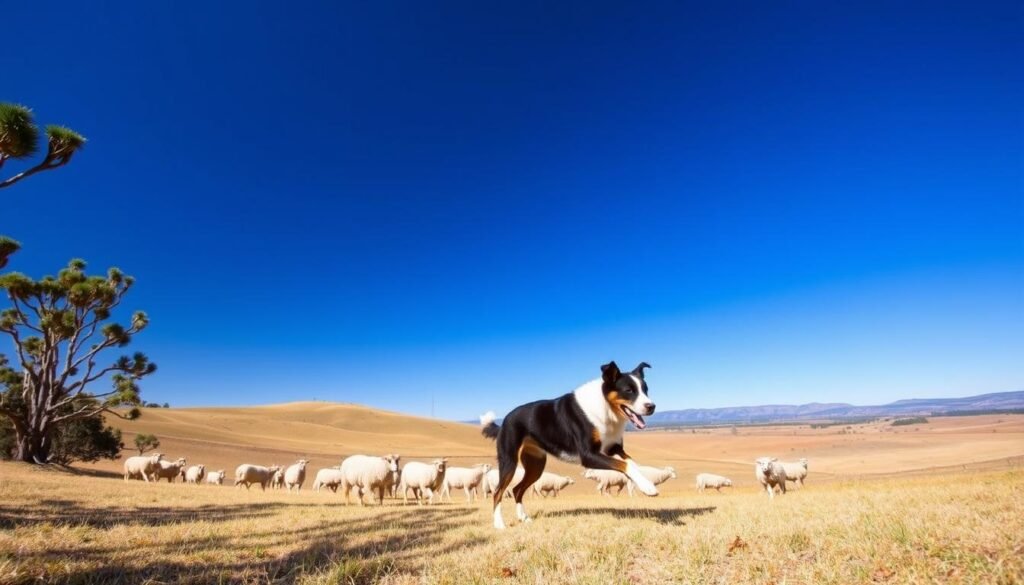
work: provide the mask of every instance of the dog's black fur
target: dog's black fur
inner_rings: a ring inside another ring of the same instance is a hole
[[[629,457],[623,449],[621,437],[606,436],[592,423],[577,397],[576,391],[555,399],[535,401],[515,408],[505,417],[500,426],[491,421],[482,428],[483,436],[496,440],[499,477],[497,489],[494,494],[494,507],[498,506],[519,464],[525,469],[524,478],[512,489],[515,503],[521,503],[524,494],[542,474],[548,453],[567,461],[578,462],[585,467],[596,469],[612,469],[625,473]],[[642,429],[644,425],[642,416],[653,414],[655,405],[648,400],[647,411],[630,416],[621,408],[625,404],[634,405],[641,391],[646,399],[647,388],[643,369],[651,367],[646,363],[640,363],[630,374],[622,374],[614,361],[602,366],[602,393],[610,408],[622,413],[622,427],[626,420],[632,420]],[[637,388],[632,376],[639,379],[642,387]]]

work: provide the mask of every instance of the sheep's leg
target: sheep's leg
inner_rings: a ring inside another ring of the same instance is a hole
[[[770,500],[774,498],[774,490],[772,485],[770,484],[769,484],[765,486]]]
[[[470,489],[467,483],[467,485],[464,485],[463,489],[467,499],[467,503],[470,504],[472,503],[472,495]]]

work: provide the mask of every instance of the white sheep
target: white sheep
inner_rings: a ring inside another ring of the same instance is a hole
[[[276,465],[267,467],[250,464],[242,464],[236,468],[234,484],[236,488],[244,484],[247,490],[249,489],[251,484],[259,484],[264,491],[275,475],[281,468]]]
[[[533,493],[546,497],[549,493],[556,497],[560,491],[570,485],[576,483],[572,478],[548,472],[543,472],[539,479],[532,485]]]
[[[670,466],[659,468],[648,466],[638,466],[640,473],[655,485],[659,485],[670,479],[675,479],[677,476],[674,468]],[[630,497],[634,496],[635,485],[631,480],[627,485],[627,490]]]
[[[782,462],[786,475],[786,480],[794,483],[801,488],[804,487],[804,481],[808,474],[808,461],[806,458],[802,458],[797,462]]]
[[[154,453],[149,456],[133,456],[126,459],[124,465],[124,480],[136,479],[141,477],[147,484],[150,480],[163,457],[162,453]]]
[[[197,484],[201,482],[205,475],[205,466],[201,464],[192,466],[184,470],[184,478],[186,483]]]
[[[617,487],[616,495],[621,494],[621,491],[629,485],[630,481],[627,475],[621,472],[615,470],[595,469],[586,468],[583,472],[583,477],[597,482],[597,489],[598,493],[609,496],[611,495],[610,488]]]
[[[313,490],[319,492],[321,488],[326,487],[336,493],[342,482],[343,478],[341,471],[337,466],[330,468],[324,468],[317,471],[313,485]]]
[[[703,492],[708,488],[716,489],[716,491],[720,493],[722,487],[732,487],[733,485],[732,481],[728,478],[719,475],[708,473],[701,473],[696,476],[696,488],[699,492]]]
[[[284,488],[284,473],[282,469],[278,468],[274,473],[271,478],[270,483],[270,487],[275,490]]]
[[[161,479],[167,479],[169,483],[173,483],[174,479],[181,475],[186,465],[186,459],[182,457],[172,463],[164,460],[160,461],[154,471],[157,482]]]
[[[426,495],[429,504],[433,504],[434,493],[440,491],[446,472],[447,459],[438,459],[430,463],[414,462],[407,463],[401,470],[400,487],[404,502],[408,503],[408,494],[411,489],[418,504],[422,505],[421,496]]]
[[[378,504],[383,504],[384,495],[390,491],[390,487],[399,468],[400,456],[395,454],[390,454],[382,457],[377,456],[355,455],[346,458],[340,466],[341,478],[341,485],[346,503],[349,504],[349,495],[353,486],[357,490],[356,494],[360,505],[364,505],[363,495],[368,492],[377,494]]]
[[[472,502],[472,498],[476,493],[477,487],[484,481],[484,477],[491,468],[491,464],[478,464],[471,468],[455,467],[446,468],[443,486],[441,494],[442,500],[446,497],[450,503],[452,500],[450,494],[451,489],[463,489],[467,498],[467,502]]]
[[[491,495],[496,491],[499,481],[499,469],[492,469],[485,474],[484,480],[481,484],[484,497]],[[507,497],[513,497],[511,490],[520,483],[525,475],[525,469],[518,465],[506,490]]]
[[[222,470],[212,471],[206,474],[206,483],[218,485],[222,485],[225,477],[225,470],[221,469]]]
[[[305,471],[308,460],[300,459],[294,464],[288,467],[284,472],[283,482],[290,493],[294,487],[296,492],[301,491],[301,487],[305,480]]]
[[[766,490],[770,499],[774,499],[774,487],[778,486],[782,494],[786,494],[786,471],[782,464],[778,462],[776,458],[768,457],[761,457],[755,461],[755,475],[759,482]]]

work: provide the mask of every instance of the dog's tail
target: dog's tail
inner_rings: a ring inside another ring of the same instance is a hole
[[[497,417],[493,411],[490,411],[480,416],[481,432],[483,436],[492,440],[497,438],[500,427],[495,421]]]

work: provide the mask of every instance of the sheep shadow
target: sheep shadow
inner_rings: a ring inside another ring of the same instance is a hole
[[[186,543],[175,540],[124,545],[103,540],[22,552],[18,557],[29,566],[42,567],[71,558],[75,561],[50,579],[57,581],[90,584],[157,582],[192,583],[228,582],[291,584],[316,576],[327,576],[330,582],[373,583],[393,574],[416,574],[428,559],[442,551],[482,546],[481,539],[471,533],[456,539],[451,538],[451,531],[465,527],[468,517],[477,514],[475,510],[385,509],[356,517],[332,518],[299,528],[271,521],[265,528],[242,533],[224,529],[205,536],[191,535]],[[279,555],[268,552],[277,547],[288,547],[288,552]],[[240,506],[255,509],[259,505]],[[181,559],[184,551],[189,559]]]
[[[608,515],[617,519],[638,520],[653,520],[661,524],[669,524],[678,525],[685,524],[684,519],[692,517],[697,517],[714,512],[718,508],[711,506],[709,507],[687,508],[618,508],[608,507],[586,508],[577,508],[544,512],[544,516],[557,517],[571,517]]]

